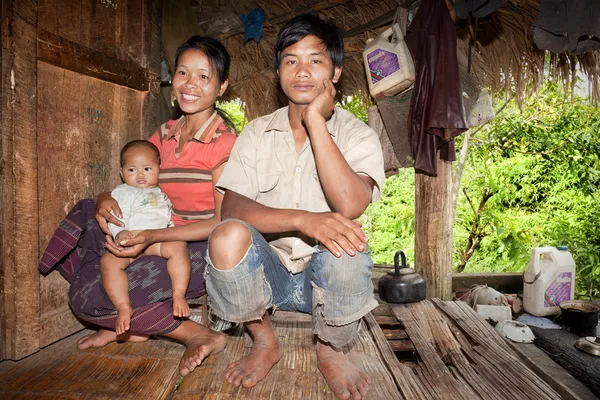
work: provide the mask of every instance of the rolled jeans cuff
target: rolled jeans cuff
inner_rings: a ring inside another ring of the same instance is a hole
[[[362,292],[355,294],[340,294],[320,288],[313,283],[313,306],[322,305],[322,312],[324,320],[328,325],[335,326],[339,326],[346,325],[361,318],[379,305],[373,296],[373,288],[372,283]]]
[[[378,302],[373,298],[373,291],[372,284],[361,293],[349,295],[339,294],[322,289],[313,284],[313,312],[314,334],[324,341],[337,348],[346,345],[357,335],[360,319],[365,315],[378,306]]]

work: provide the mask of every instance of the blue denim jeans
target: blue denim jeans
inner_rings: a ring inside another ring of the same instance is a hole
[[[305,270],[296,274],[289,273],[276,253],[257,230],[243,221],[230,219],[220,223],[238,222],[247,227],[251,234],[252,244],[243,258],[235,267],[229,270],[220,270],[215,268],[208,253],[207,258],[208,265],[205,271],[206,285],[212,313],[218,317],[228,321],[241,323],[261,319],[269,308],[274,307],[281,310],[306,312],[313,314],[314,333],[322,340],[336,347],[341,347],[351,341],[358,331],[359,319],[378,305],[373,296],[371,273],[373,263],[368,248],[352,257],[345,253],[338,259],[331,252],[315,247],[315,252]]]

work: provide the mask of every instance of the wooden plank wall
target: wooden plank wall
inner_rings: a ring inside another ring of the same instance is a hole
[[[36,238],[38,233],[36,125],[36,44],[37,0],[3,0],[2,5],[2,73],[3,88],[2,95],[2,163],[1,167],[2,187],[2,197],[0,255],[2,320],[2,346],[0,352],[1,358],[15,357],[19,358],[29,353],[31,348],[39,348],[39,326],[37,313],[39,302],[39,275],[35,273],[39,250]]]
[[[96,196],[120,183],[118,172],[120,148],[129,140],[148,137],[158,128],[161,0],[39,0],[35,1],[3,0],[2,109],[2,246],[0,273],[0,304],[4,304],[0,327],[0,359],[18,359],[82,328],[69,309],[67,298],[68,285],[56,271],[42,278],[37,271],[37,262],[59,222],[79,199]],[[11,91],[5,86],[12,81]]]

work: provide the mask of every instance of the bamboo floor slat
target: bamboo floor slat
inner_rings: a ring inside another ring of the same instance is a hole
[[[227,366],[250,352],[251,342],[240,327],[227,337],[227,346],[221,353],[213,355],[185,379],[177,391],[172,391],[179,377],[178,364],[184,350],[182,345],[165,340],[152,340],[142,343],[110,344],[106,347],[77,351],[76,346],[77,339],[92,331],[84,331],[58,342],[19,362],[7,361],[0,363],[0,399],[174,399],[268,399],[303,400],[334,399],[317,367],[310,314],[277,312],[272,319],[283,351],[283,357],[273,368],[266,378],[251,389],[237,388],[227,383],[223,377]],[[415,361],[403,363],[396,357],[377,319],[386,309],[369,314],[361,322],[359,335],[345,350],[350,360],[369,375],[371,382],[367,399],[457,399],[519,399],[560,399],[559,395],[526,366],[490,325],[464,303],[435,300],[405,305],[389,305],[390,316],[397,320],[398,334],[387,328],[385,333],[407,338],[415,348]]]
[[[324,379],[318,370],[310,317],[302,314],[297,314],[297,321],[289,314],[277,312],[272,323],[278,335],[283,354],[282,358],[273,368],[264,380],[251,389],[234,387],[225,381],[224,376],[225,370],[228,365],[249,353],[251,342],[238,331],[237,335],[229,337],[225,350],[218,355],[207,359],[203,366],[185,378],[174,399],[178,400],[189,399],[304,399],[308,400],[327,399],[336,399],[328,388]],[[368,374],[371,381],[368,398],[377,399],[402,399],[390,371],[380,357],[378,348],[371,333],[365,325],[361,323],[361,332],[357,337],[345,350],[352,361]],[[282,321],[278,314],[285,316]]]
[[[177,366],[185,348],[179,344],[163,340],[152,340],[142,343],[112,343],[104,347],[79,351],[76,347],[77,339],[94,331],[85,330],[50,346],[31,356],[17,362],[7,361],[0,363],[0,399],[166,399],[173,388],[178,377]]]

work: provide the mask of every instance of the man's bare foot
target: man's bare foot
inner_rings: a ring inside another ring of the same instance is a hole
[[[180,361],[179,368],[181,375],[186,376],[202,363],[204,359],[211,354],[221,352],[225,346],[225,337],[223,334],[213,331],[208,328],[198,324],[192,321],[186,320],[178,328],[171,332],[163,335],[183,343],[187,347]]]
[[[266,376],[270,370],[280,359],[282,355],[279,345],[277,335],[270,323],[267,315],[262,321],[251,322],[246,325],[252,336],[253,340],[253,346],[250,354],[235,362],[229,365],[226,370],[225,377],[228,382],[236,386],[241,385],[246,388],[250,388],[254,386]]]
[[[190,315],[190,311],[189,306],[186,300],[184,295],[173,295],[173,315],[176,317],[189,317]]]
[[[357,368],[355,365],[348,360],[342,351],[337,351],[330,346],[319,341],[316,347],[317,352],[318,366],[328,385],[338,399],[345,400],[351,399],[356,400],[362,399],[366,395],[368,390],[369,380],[368,376]]]
[[[117,335],[121,335],[130,329],[130,321],[133,314],[133,310],[131,306],[128,305],[117,308],[118,313],[115,326],[115,330]]]
[[[148,336],[144,335],[136,335],[128,333],[118,336],[115,331],[103,329],[100,329],[99,331],[93,334],[84,336],[78,340],[77,345],[78,349],[82,350],[93,347],[102,347],[112,342],[116,341],[143,342],[148,340]]]

